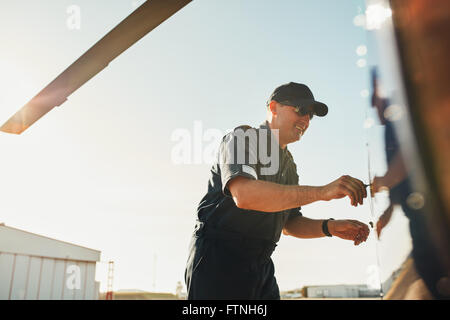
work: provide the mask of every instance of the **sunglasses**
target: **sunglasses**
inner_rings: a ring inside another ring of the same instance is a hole
[[[312,119],[314,115],[314,111],[312,106],[306,106],[308,107],[302,106],[294,106],[287,104],[282,103],[284,102],[277,102],[281,105],[284,106],[288,106],[293,107],[295,112],[302,116],[309,115],[310,120]]]
[[[297,106],[293,106],[295,111],[296,112],[302,116],[309,115],[310,121],[313,117],[314,113],[313,109],[309,106],[307,107]]]

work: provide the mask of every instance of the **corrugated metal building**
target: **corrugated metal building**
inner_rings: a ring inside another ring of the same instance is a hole
[[[310,286],[306,287],[306,296],[310,298],[349,298],[372,297],[379,297],[379,290],[375,289],[371,289],[366,286],[368,285],[331,285],[327,286],[325,285],[323,286]]]
[[[89,300],[98,299],[99,293],[99,283],[95,281],[96,264],[100,259],[100,251],[87,248],[24,231],[0,224],[0,299],[55,300]]]

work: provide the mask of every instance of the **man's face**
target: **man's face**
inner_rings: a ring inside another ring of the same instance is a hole
[[[296,107],[284,105],[277,103],[277,110],[276,125],[280,131],[280,145],[285,145],[299,140],[309,127],[310,120],[310,116],[307,114],[302,116],[300,113],[296,112]]]

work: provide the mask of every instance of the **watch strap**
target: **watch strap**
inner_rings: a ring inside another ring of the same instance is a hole
[[[332,237],[332,236],[328,229],[328,223],[330,220],[334,220],[333,218],[329,218],[329,219],[323,221],[322,224],[322,230],[324,234],[328,237]]]

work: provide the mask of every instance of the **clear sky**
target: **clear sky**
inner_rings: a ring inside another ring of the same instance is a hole
[[[183,129],[191,134],[193,157],[216,145],[211,139],[193,139],[200,124],[202,135],[208,128],[223,133],[241,124],[259,125],[265,119],[265,103],[275,86],[291,81],[308,84],[317,99],[328,104],[330,113],[324,118],[314,118],[302,141],[288,146],[297,164],[301,185],[324,185],[346,173],[368,182],[366,140],[370,141],[372,174],[383,174],[385,169],[381,127],[369,105],[370,99],[363,91],[369,89],[369,67],[378,62],[371,33],[354,24],[354,18],[365,11],[364,0],[277,1],[195,0],[165,22],[116,59],[103,71],[73,94],[61,107],[53,110],[19,136],[0,133],[0,162],[1,182],[0,220],[11,226],[103,251],[102,261],[115,260],[114,290],[131,288],[173,292],[178,281],[182,281],[198,203],[206,191],[210,163],[175,164],[173,159],[174,133]],[[4,122],[68,66],[136,8],[142,1],[72,0],[6,1],[0,2],[0,123]],[[333,238],[307,240],[282,237],[274,255],[277,279],[281,290],[316,284],[365,284],[370,276],[370,266],[377,265],[376,237],[372,233],[367,242],[357,247],[350,242]],[[410,247],[405,217],[397,214],[379,244],[378,253],[382,261],[381,278],[386,278],[405,258]],[[372,219],[368,199],[362,207],[351,207],[348,199],[317,203],[303,207],[303,215],[312,218],[352,218],[368,223]],[[386,205],[386,196],[380,195],[375,204],[375,213],[379,215]],[[79,29],[74,29],[72,5],[80,10]],[[101,264],[96,278],[106,284],[105,264]],[[367,117],[374,118],[374,125],[363,127]],[[365,45],[368,53],[356,49]]]

